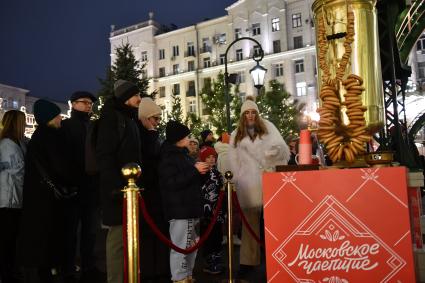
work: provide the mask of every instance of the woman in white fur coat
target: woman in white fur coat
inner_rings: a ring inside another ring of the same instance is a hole
[[[232,134],[230,140],[230,147],[228,152],[229,164],[234,177],[233,180],[236,185],[237,195],[244,214],[251,226],[258,236],[260,235],[260,220],[262,208],[262,172],[267,172],[274,171],[276,165],[286,164],[290,157],[290,152],[287,145],[277,129],[272,123],[267,120],[260,117],[258,107],[252,99],[248,97],[241,107],[241,115],[237,129]],[[240,252],[240,273],[243,273],[260,264],[260,247],[253,237],[248,233],[250,232],[243,226],[242,233],[242,242]]]

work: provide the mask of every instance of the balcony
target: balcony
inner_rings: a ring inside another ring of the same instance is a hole
[[[211,46],[204,46],[200,48],[200,52],[201,54],[204,53],[211,52],[211,48],[212,50]]]
[[[189,51],[185,51],[184,56],[185,57],[196,57],[196,55],[195,50],[187,50]]]

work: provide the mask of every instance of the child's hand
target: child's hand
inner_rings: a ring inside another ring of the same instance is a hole
[[[196,168],[200,174],[205,174],[209,169],[209,165],[207,163],[203,162],[196,162],[195,165]]]

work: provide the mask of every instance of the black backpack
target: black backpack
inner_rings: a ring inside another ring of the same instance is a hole
[[[86,139],[85,144],[85,172],[89,175],[95,175],[99,173],[99,169],[97,164],[96,153],[96,148],[98,132],[99,122],[99,118],[90,122],[87,131]],[[116,111],[118,120],[118,131],[120,143],[121,144],[124,138],[124,134],[126,125],[124,116],[120,113]]]

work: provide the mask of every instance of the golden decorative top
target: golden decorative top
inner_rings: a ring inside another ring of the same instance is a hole
[[[140,177],[141,173],[141,167],[136,163],[129,163],[122,167],[121,172],[125,179],[126,177],[127,181],[131,179],[136,180]]]
[[[233,178],[233,173],[230,171],[226,171],[225,174],[225,178],[228,182],[229,181]]]

